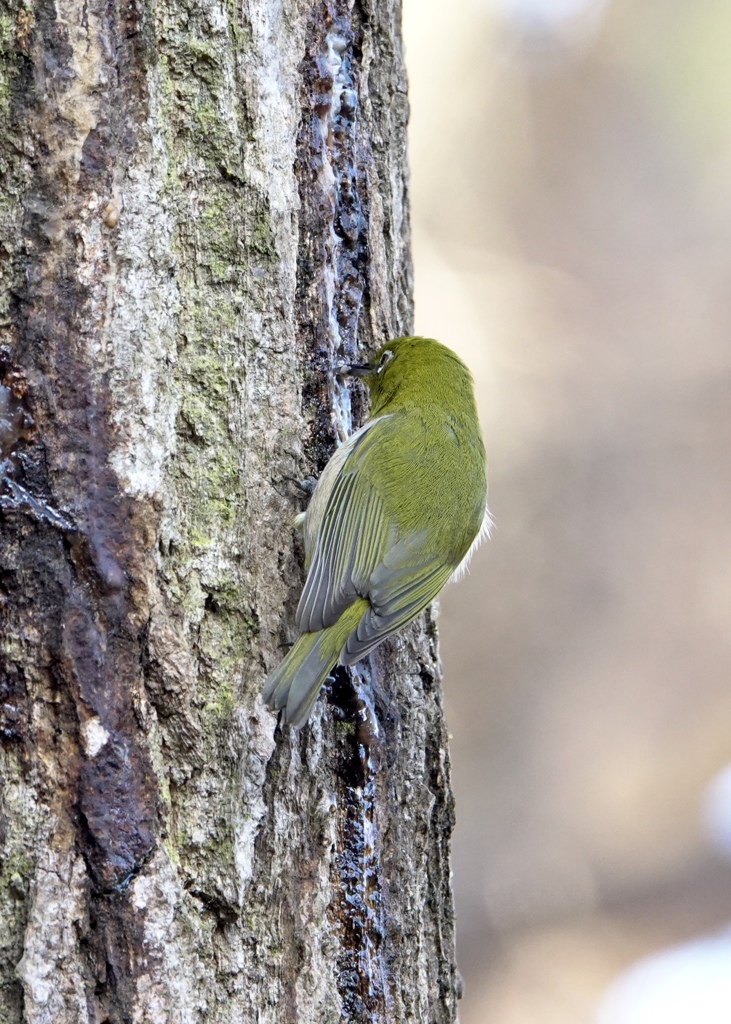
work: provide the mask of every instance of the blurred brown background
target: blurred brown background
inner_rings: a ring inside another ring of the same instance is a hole
[[[441,623],[458,824],[454,848],[460,965],[466,984],[461,1024],[592,1024],[609,982],[640,958],[731,923],[731,867],[703,832],[704,789],[731,758],[731,8],[727,0],[403,0],[412,107],[411,153],[417,332],[436,336],[462,353],[475,371],[491,470],[491,506],[497,526],[466,580],[443,594]]]

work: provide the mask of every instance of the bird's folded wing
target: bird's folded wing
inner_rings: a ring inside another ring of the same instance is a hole
[[[433,601],[453,571],[453,567],[427,553],[427,538],[423,530],[408,536],[391,548],[370,577],[368,592],[370,607],[344,645],[340,659],[342,664],[353,664],[372,650],[386,637],[408,623]]]
[[[322,519],[306,581],[296,614],[296,624],[304,632],[319,630],[334,624],[343,612],[358,596],[366,596],[370,576],[395,538],[395,525],[386,518],[382,499],[361,469],[363,457],[374,442],[383,441],[383,433],[388,429],[390,417],[383,417],[384,423],[376,422],[363,436],[347,457],[330,492]]]
[[[372,445],[388,444],[388,434],[394,428],[390,416],[374,424],[349,454],[338,475],[327,501],[305,585],[296,614],[296,623],[303,632],[317,631],[333,625],[353,602],[360,597],[369,599],[370,607],[343,649],[343,660],[351,664],[370,651],[387,635],[409,622],[435,598],[455,568],[432,550],[426,530],[420,530],[401,535],[394,517],[386,512],[382,497],[370,480],[371,474],[362,471],[364,458]]]

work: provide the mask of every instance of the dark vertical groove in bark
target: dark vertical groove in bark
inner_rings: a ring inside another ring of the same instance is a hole
[[[298,329],[312,357],[302,400],[312,423],[309,455],[319,473],[331,454],[336,440],[333,416],[333,370],[337,362],[355,358],[359,350],[372,344],[366,316],[368,302],[368,156],[360,109],[362,26],[360,10],[344,0],[323,0],[314,7],[305,57],[302,63],[302,119],[298,143],[302,213],[298,267]],[[338,938],[337,986],[342,1000],[342,1021],[388,1021],[382,950],[383,925],[381,918],[380,840],[374,822],[374,796],[378,754],[376,736],[356,727],[339,738],[334,765],[339,816],[338,836],[331,869],[333,896],[328,911]],[[351,724],[368,715],[355,693],[348,671],[341,667],[329,695],[335,714]],[[349,430],[359,425],[363,411],[360,391],[352,391]]]
[[[339,712],[353,727],[340,738],[335,766],[340,807],[338,843],[332,866],[333,899],[330,905],[330,915],[340,934],[340,951],[338,959],[338,986],[342,999],[344,1019],[355,1024],[361,1021],[387,1022],[392,1019],[390,991],[399,981],[389,970],[384,914],[382,867],[382,840],[376,818],[376,806],[381,756],[380,741],[373,731],[369,710],[353,693],[352,684],[346,683],[344,670],[340,669],[341,679],[334,689],[340,699]]]
[[[345,0],[324,0],[314,8],[305,58],[302,64],[303,97],[298,149],[302,211],[298,271],[298,330],[311,354],[303,401],[312,426],[309,454],[317,470],[321,470],[335,444],[332,377],[334,365],[386,340],[372,337],[367,315],[369,302],[368,197],[370,156],[360,108],[362,33],[367,16],[360,4],[351,5]],[[393,805],[382,762],[382,745],[399,741],[388,725],[389,710],[379,703],[378,716],[387,733],[379,737],[373,709],[365,706],[346,669],[338,669],[328,696],[335,716],[350,726],[338,733],[333,763],[339,816],[331,873],[333,892],[329,912],[338,941],[337,983],[342,1002],[342,1020],[352,1024],[392,1021],[395,1005],[409,1004],[408,985],[400,955],[401,934],[388,927],[387,910],[389,882],[383,860],[385,822],[379,820],[377,809]],[[435,1016],[454,1006],[453,921],[449,917],[447,941],[438,949]],[[448,786],[445,772],[435,793],[433,823],[447,857],[453,819]],[[436,896],[447,896],[446,908],[451,908],[451,894],[443,892],[442,873],[449,889],[449,863],[441,860],[432,874]],[[359,425],[363,411],[361,391],[353,391],[351,429]],[[369,689],[374,687],[370,659],[359,670]],[[341,61],[335,76],[328,57],[335,45]],[[437,757],[445,735],[439,735],[429,753]],[[333,186],[323,186],[324,171],[332,170]],[[333,274],[334,291],[327,294],[327,273]],[[398,902],[398,888],[391,886],[390,900]]]
[[[368,242],[367,153],[361,136],[364,132],[359,122],[361,20],[346,0],[320,0],[313,9],[305,56],[301,65],[302,91],[302,118],[298,141],[298,176],[302,206],[298,263],[297,300],[297,331],[311,357],[303,394],[304,407],[312,422],[310,456],[319,472],[329,458],[336,439],[332,419],[332,373],[337,362],[352,358],[371,341],[363,313],[368,301]],[[334,51],[341,60],[336,82],[330,57]],[[354,395],[356,424],[363,410],[358,391]],[[327,280],[332,280],[332,296],[327,296]]]

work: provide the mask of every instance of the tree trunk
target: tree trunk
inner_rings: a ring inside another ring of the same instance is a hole
[[[0,365],[0,699],[3,710],[0,824],[0,1020],[6,1024],[98,1024],[102,1022],[445,1022],[455,1020],[456,979],[448,848],[453,816],[434,624],[428,615],[352,672],[340,671],[301,733],[281,732],[260,698],[262,681],[294,637],[293,613],[303,580],[302,551],[290,523],[303,501],[290,479],[317,475],[337,442],[363,417],[363,397],[334,381],[333,365],[411,327],[405,144],[407,103],[397,0],[54,0],[3,0],[0,21],[0,251],[2,258]]]

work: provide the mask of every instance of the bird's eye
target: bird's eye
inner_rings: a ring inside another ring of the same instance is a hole
[[[388,363],[393,359],[393,353],[390,349],[383,352],[383,353],[379,361],[377,372],[380,374]]]

